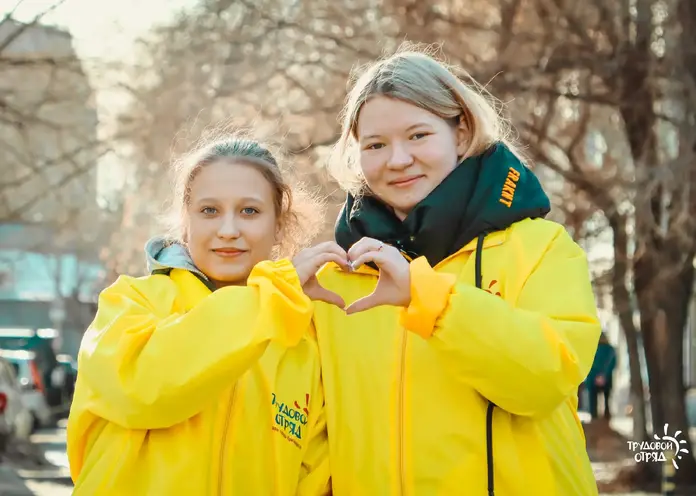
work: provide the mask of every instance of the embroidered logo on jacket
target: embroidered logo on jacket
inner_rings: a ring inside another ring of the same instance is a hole
[[[492,280],[488,286],[488,289],[483,290],[489,293],[489,294],[493,294],[497,296],[502,296],[500,292],[498,291],[494,293],[492,289],[498,282],[497,280]]]
[[[289,441],[296,445],[299,449],[300,445],[297,441],[302,441],[303,430],[307,425],[309,414],[309,407],[310,395],[305,393],[305,406],[301,406],[296,400],[292,404],[279,401],[274,393],[272,393],[272,400],[271,404],[274,408],[276,412],[274,419],[275,423],[273,430],[278,432]]]
[[[520,177],[520,173],[516,170],[514,168],[510,167],[505,181],[502,190],[499,202],[505,205],[509,208],[511,207],[515,193],[516,187]]]

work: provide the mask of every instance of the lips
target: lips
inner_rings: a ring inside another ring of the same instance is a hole
[[[222,248],[220,249],[213,249],[212,251],[217,255],[223,257],[234,257],[239,256],[247,252],[244,250],[233,249],[227,248]]]
[[[403,187],[412,185],[420,179],[425,176],[419,175],[417,176],[410,176],[402,178],[397,179],[389,182],[390,185],[398,187]]]

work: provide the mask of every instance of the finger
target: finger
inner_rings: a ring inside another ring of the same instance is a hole
[[[331,262],[335,263],[345,270],[350,270],[350,266],[348,260],[343,256],[330,252],[324,252],[326,253],[321,253],[314,257],[311,262],[312,262],[315,272],[317,271],[326,264]]]
[[[342,257],[347,260],[347,252],[339,245],[335,242],[331,241],[327,241],[319,244],[315,246],[312,250],[314,254],[327,253],[333,253],[337,255]]]
[[[373,293],[365,297],[359,299],[354,302],[345,309],[347,315],[353,314],[371,309],[372,308],[386,304],[386,302],[382,300],[378,293]]]
[[[351,270],[356,270],[360,267],[366,263],[371,262],[375,263],[380,269],[384,269],[387,273],[389,269],[389,264],[390,254],[386,253],[382,250],[383,251],[369,251],[361,255],[355,259],[350,262]]]
[[[379,249],[383,244],[382,242],[376,239],[367,237],[363,237],[357,242],[351,246],[347,253],[348,259],[352,261],[356,259],[365,253],[369,251],[375,251]]]
[[[333,256],[332,260],[345,270],[349,270],[349,262],[347,254],[341,247],[334,243],[327,243],[317,247],[318,248],[312,255],[313,258],[320,259],[324,259],[328,254]],[[341,262],[336,261],[337,259]]]
[[[322,301],[326,303],[334,305],[342,309],[346,308],[345,302],[341,296],[329,290],[318,285],[314,290],[310,298],[313,300],[317,300]]]

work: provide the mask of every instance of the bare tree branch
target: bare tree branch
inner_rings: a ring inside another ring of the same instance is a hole
[[[0,54],[2,54],[8,46],[16,40],[29,28],[38,24],[42,18],[54,10],[65,2],[65,0],[56,0],[53,4],[36,15],[30,23],[24,24],[20,24],[18,28],[6,38],[0,42]],[[11,20],[14,12],[21,2],[19,2],[5,17],[4,19],[0,21],[0,25]]]

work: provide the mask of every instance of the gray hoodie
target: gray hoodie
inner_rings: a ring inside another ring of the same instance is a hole
[[[146,242],[145,249],[148,273],[153,274],[168,274],[173,269],[181,269],[186,270],[194,274],[212,290],[215,290],[211,282],[206,275],[197,268],[193,262],[187,249],[180,243],[165,237],[155,237]]]

